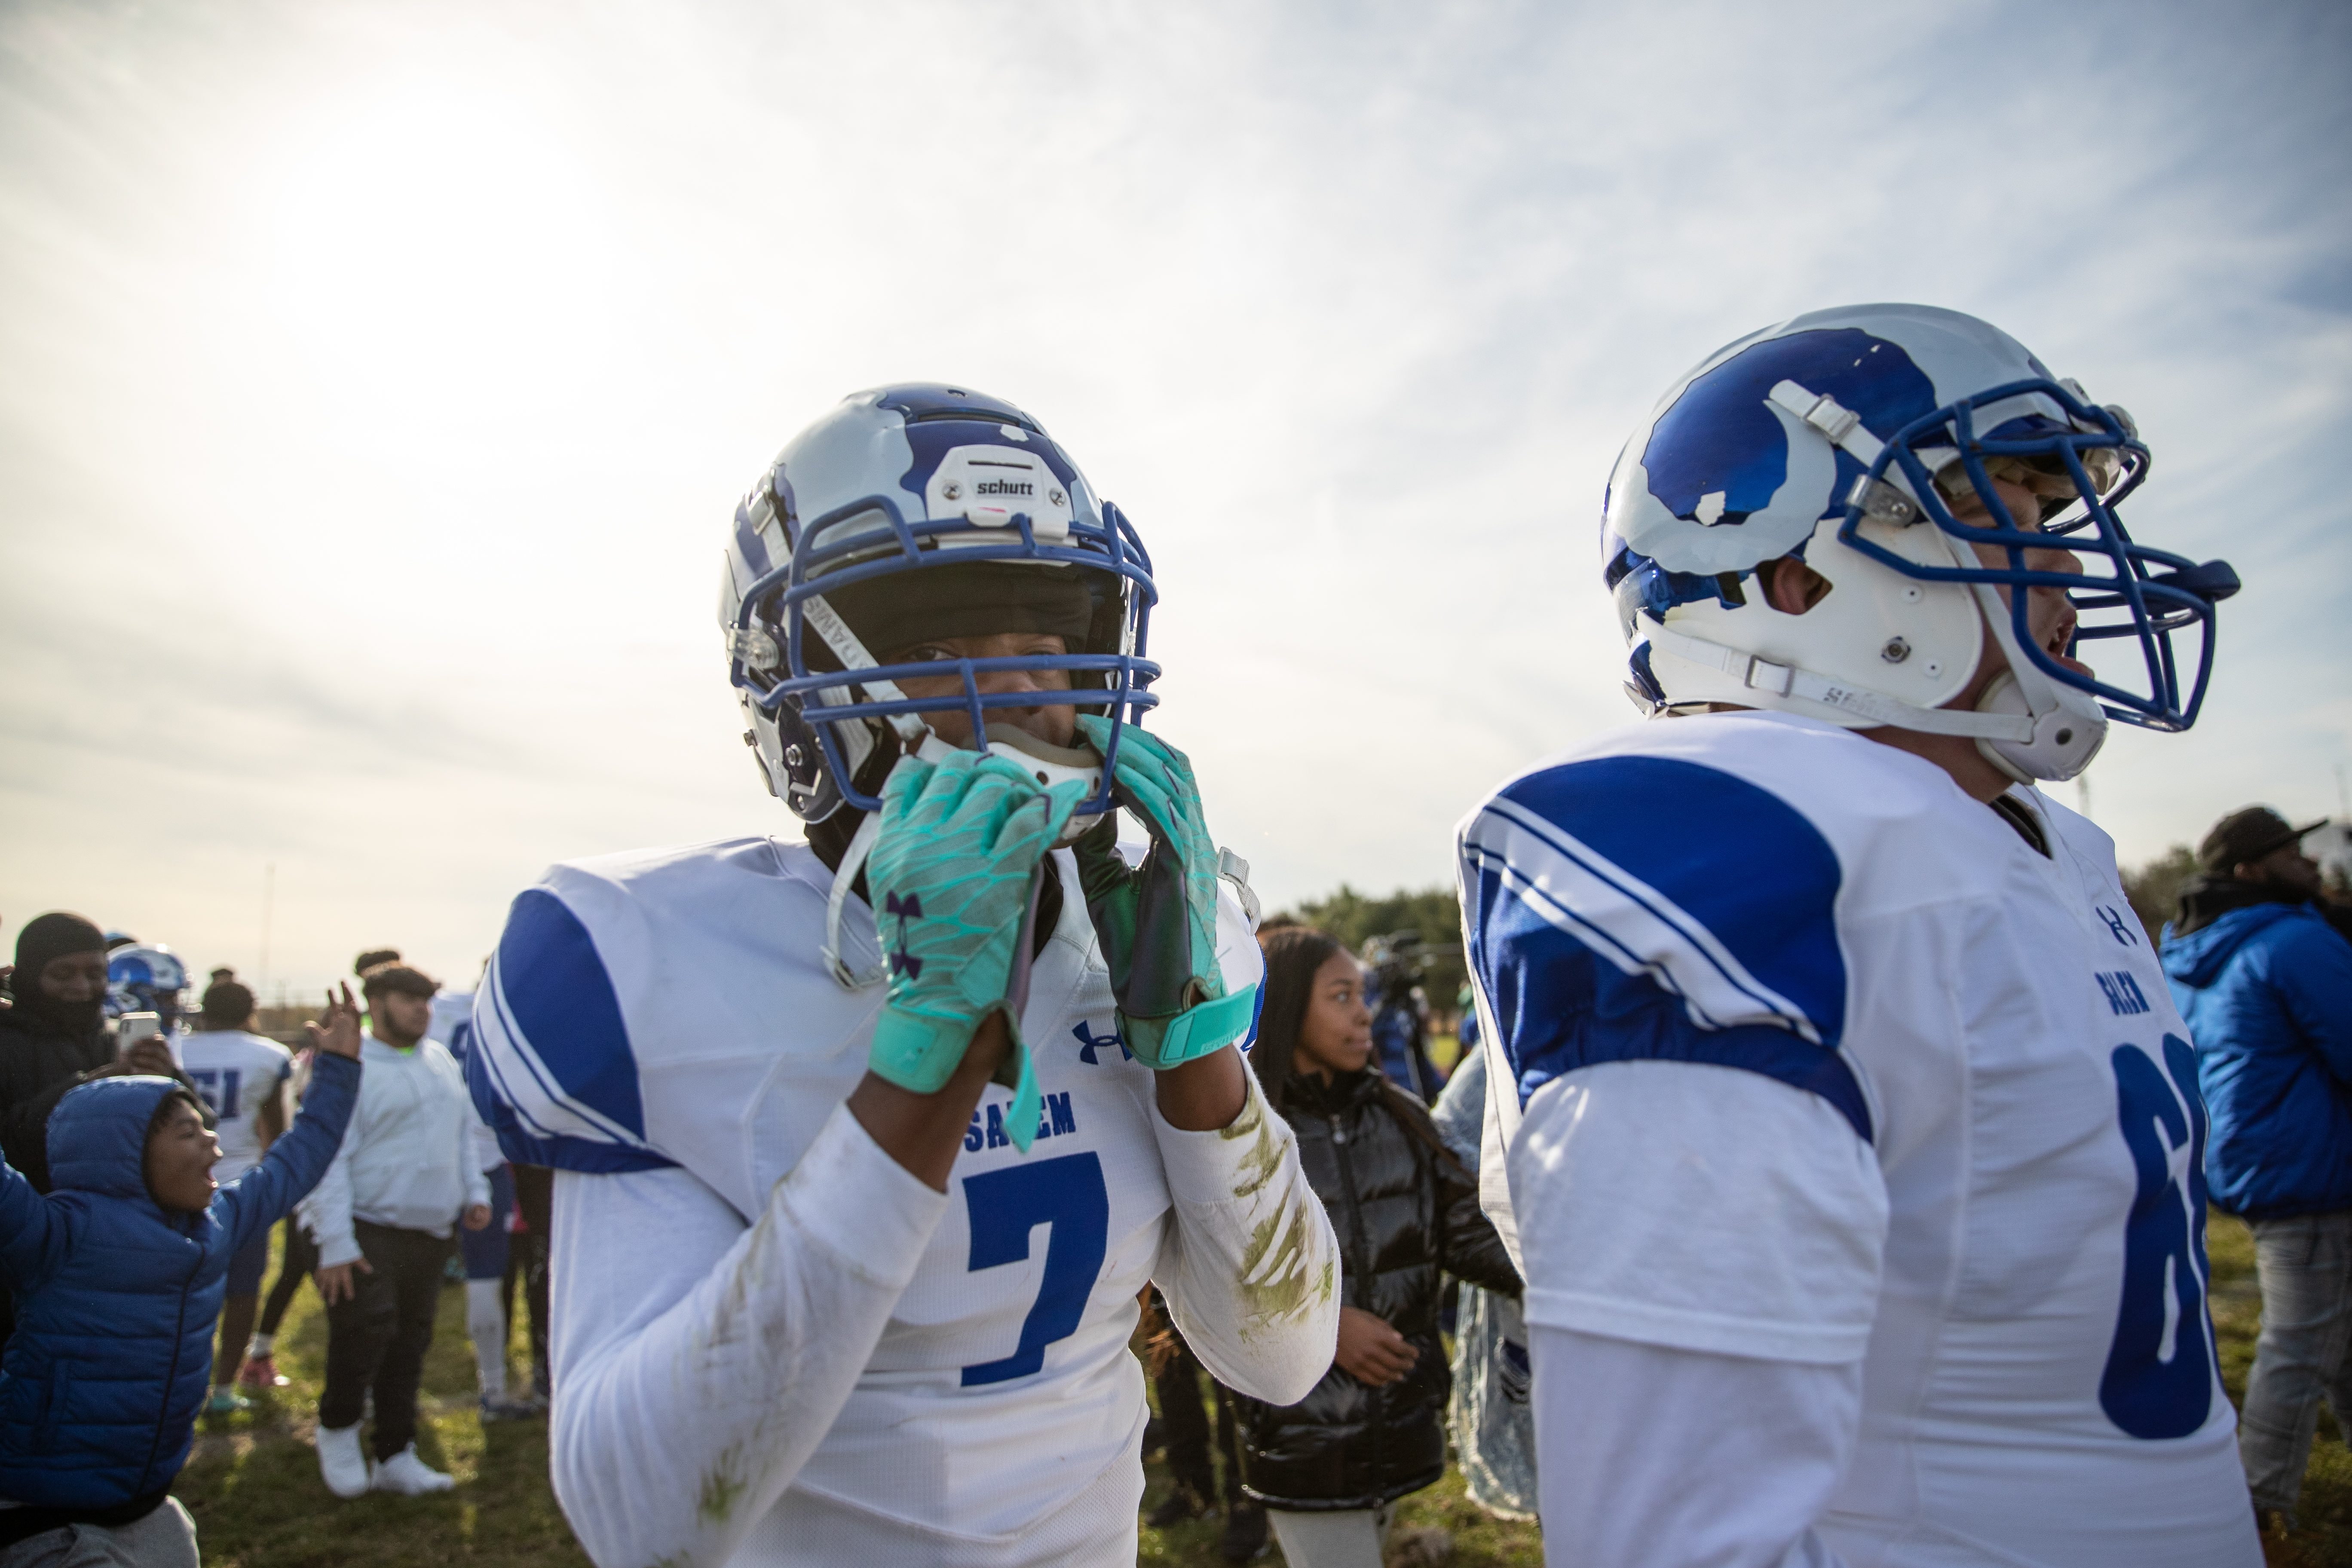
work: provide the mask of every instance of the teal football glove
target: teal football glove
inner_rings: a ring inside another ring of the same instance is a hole
[[[893,767],[882,791],[881,821],[866,870],[888,975],[888,997],[872,1037],[868,1065],[880,1078],[917,1093],[933,1093],[948,1083],[984,1018],[1000,1009],[1007,1016],[1014,1054],[1007,1132],[1025,1153],[1041,1117],[1034,1067],[1008,993],[1027,955],[1019,952],[1042,862],[1087,790],[1075,781],[1043,791],[1024,771],[999,758],[960,750],[936,764],[903,755]]]
[[[1216,960],[1219,853],[1208,831],[1189,762],[1181,752],[1132,724],[1122,728],[1112,775],[1115,797],[1144,820],[1153,842],[1140,867],[1130,869],[1117,850],[1115,819],[1108,817],[1075,845],[1085,898],[1108,969],[1127,1047],[1147,1065],[1163,1070],[1212,1053],[1243,1036],[1255,1012],[1255,985],[1227,996]],[[1107,718],[1081,714],[1076,721],[1097,751],[1108,751],[1110,726]]]

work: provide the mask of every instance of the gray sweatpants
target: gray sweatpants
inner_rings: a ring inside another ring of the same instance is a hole
[[[75,1525],[42,1532],[0,1551],[0,1568],[199,1568],[200,1561],[194,1521],[176,1498],[167,1498],[160,1507],[132,1524],[118,1527]]]

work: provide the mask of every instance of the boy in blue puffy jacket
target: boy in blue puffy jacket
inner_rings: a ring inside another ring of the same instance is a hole
[[[310,1031],[319,1055],[300,1116],[259,1164],[217,1191],[209,1170],[220,1152],[195,1100],[179,1082],[160,1077],[121,1076],[88,1082],[61,1100],[47,1128],[53,1191],[45,1198],[16,1170],[0,1162],[0,1261],[18,1314],[0,1367],[0,1567],[121,1562],[197,1568],[194,1521],[167,1490],[184,1462],[211,1375],[211,1328],[220,1310],[230,1258],[314,1187],[338,1150],[361,1080],[359,1013],[347,986]]]

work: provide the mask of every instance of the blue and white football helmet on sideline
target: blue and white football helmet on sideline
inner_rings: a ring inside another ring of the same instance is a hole
[[[154,1012],[167,1033],[184,1011],[189,982],[186,967],[175,953],[161,943],[133,943],[114,948],[108,955],[108,995],[105,1011],[112,1017],[133,1012]]]
[[[730,668],[768,787],[807,823],[823,823],[846,805],[868,814],[837,868],[828,952],[836,952],[840,907],[878,823],[878,787],[899,753],[944,754],[923,713],[961,709],[985,744],[1048,784],[1079,779],[1088,789],[1066,834],[1073,838],[1113,808],[1110,769],[1123,728],[1159,700],[1147,689],[1160,669],[1144,656],[1156,588],[1140,539],[1114,505],[1098,502],[1083,474],[1034,419],[1004,401],[942,384],[906,384],[854,394],[788,443],[737,509],[725,552],[719,611]],[[1079,707],[1112,721],[1106,749],[1055,747],[1008,725],[988,723],[988,709],[1037,706],[1034,692],[982,692],[979,678],[997,669],[1066,673],[1071,688],[1101,693]],[[1066,653],[883,664],[880,659],[919,637],[944,637],[1028,629],[1061,635]],[[960,675],[960,694],[920,700],[905,696],[898,680]]]
[[[2110,718],[2167,731],[2192,725],[2210,673],[2216,603],[2239,586],[2225,563],[2201,564],[2131,541],[2115,509],[2147,476],[2150,454],[2122,408],[2099,405],[1995,327],[1965,314],[1925,306],[1883,303],[1813,312],[1751,334],[1717,352],[1674,384],[1621,455],[1604,503],[1603,567],[1632,653],[1629,694],[1652,712],[1719,702],[1807,714],[1854,729],[1884,725],[1972,737],[1993,763],[2019,781],[2071,779],[2089,765]],[[2078,615],[2075,641],[2128,637],[2146,668],[2137,689],[2074,670],[2038,645],[2027,620],[2031,587],[2065,588]],[[1797,555],[1832,587],[1805,615],[1780,613],[1748,582],[1761,563]],[[1969,712],[1944,709],[1976,675],[1990,634],[2008,664]],[[2040,519],[2012,519],[1991,482],[1994,474],[2021,479],[2042,498]],[[2082,575],[2029,568],[2026,550],[2070,550],[2084,562]],[[1958,521],[1951,503],[1972,491],[1985,508],[1981,526]],[[2197,629],[2193,668],[2185,669],[2172,637]],[[1971,545],[2005,551],[2005,565],[1986,566]]]

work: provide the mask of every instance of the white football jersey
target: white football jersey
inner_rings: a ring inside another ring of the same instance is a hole
[[[475,993],[443,990],[433,997],[428,1037],[443,1044],[462,1070],[466,1067],[473,1038],[472,1015]],[[479,1170],[495,1171],[507,1162],[494,1132],[478,1116],[473,1136],[474,1156]]]
[[[1021,1022],[1044,1100],[1033,1150],[1022,1155],[1003,1126],[1012,1093],[992,1084],[971,1120],[944,1200],[890,1165],[841,1108],[861,1078],[885,988],[845,989],[820,960],[830,873],[804,844],[753,838],[561,865],[518,899],[477,1005],[469,1079],[510,1159],[556,1167],[558,1489],[593,1555],[709,1557],[710,1520],[672,1528],[655,1517],[719,1473],[725,1499],[761,1494],[762,1448],[814,1446],[733,1560],[1025,1563],[1132,1555],[1143,1382],[1129,1346],[1142,1288],[1156,1278],[1214,1366],[1270,1395],[1298,1398],[1329,1363],[1336,1250],[1285,1126],[1258,1100],[1225,1134],[1177,1132],[1156,1116],[1153,1073],[1127,1052],[1069,852],[1052,857],[1066,892],[1059,921],[1034,966]],[[754,1379],[785,1359],[853,1353],[845,1401],[830,1409],[670,1410],[672,1376],[655,1390],[608,1368],[646,1343],[589,1345],[599,1327],[637,1315],[707,1368],[724,1367],[713,1342],[740,1340],[715,1280],[755,1278],[768,1298],[802,1290],[803,1277],[761,1273],[772,1224],[814,1258],[802,1327],[824,1343],[771,1347]],[[845,1268],[823,1257],[827,1226],[853,1233],[842,1246],[885,1281],[903,1228],[910,1275],[874,1296],[864,1342],[821,1322]],[[1220,912],[1220,965],[1230,988],[1256,984],[1263,967],[1248,922],[1228,889]],[[698,1431],[659,1431],[680,1479],[631,1459],[603,1475],[604,1446],[631,1445],[671,1419]],[[872,917],[854,900],[843,936],[853,970],[877,960]],[[765,1222],[791,1194],[856,1175],[809,1214]],[[604,1405],[588,1431],[566,1403],[592,1374]]]
[[[175,1039],[183,1068],[215,1117],[215,1135],[223,1152],[211,1169],[215,1181],[225,1184],[252,1168],[262,1157],[256,1118],[292,1072],[292,1053],[277,1043],[243,1030],[196,1030]]]
[[[1461,826],[1459,871],[1468,952],[1491,1073],[1484,1199],[1521,1260],[1529,1322],[1617,1342],[1860,1371],[1859,1409],[1814,1530],[1846,1563],[2131,1564],[2142,1568],[2259,1562],[2206,1305],[2204,1131],[2193,1047],[2116,877],[2112,842],[2096,826],[2030,789],[2002,798],[2047,837],[2048,855],[1929,763],[1827,724],[1786,715],[1745,713],[1647,721],[1570,747],[1501,786]],[[1585,1406],[1574,1419],[1643,1429],[1643,1410]]]
[[[441,1042],[460,1064],[464,1064],[470,1043],[474,993],[459,992],[445,988],[433,995],[427,1037]]]

